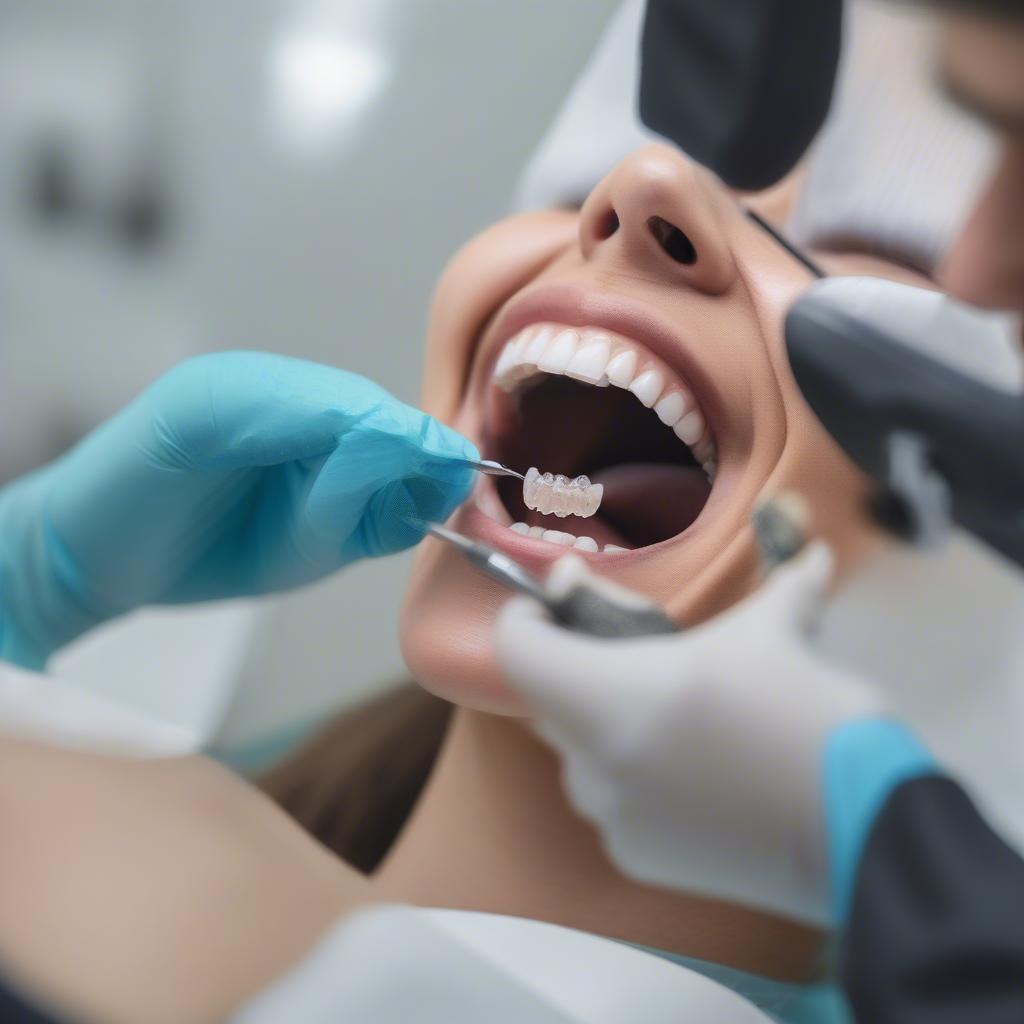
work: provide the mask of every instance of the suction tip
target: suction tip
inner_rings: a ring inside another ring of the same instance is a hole
[[[785,491],[758,505],[754,510],[752,518],[754,532],[761,555],[765,575],[797,554],[803,547],[808,537],[811,516],[809,507],[803,496],[793,491]]]

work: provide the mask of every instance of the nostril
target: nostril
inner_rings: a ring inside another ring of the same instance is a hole
[[[697,253],[693,244],[687,235],[669,222],[658,216],[651,216],[647,222],[648,228],[663,250],[676,262],[688,265],[696,264],[697,258]]]
[[[601,218],[597,226],[597,237],[599,241],[603,241],[615,234],[619,227],[619,219],[616,211],[612,208]]]

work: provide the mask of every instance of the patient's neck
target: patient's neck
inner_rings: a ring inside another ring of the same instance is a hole
[[[594,933],[620,938],[782,979],[808,979],[820,955],[821,936],[807,929],[725,904],[665,892],[626,881],[609,864],[592,829],[575,816],[562,797],[557,759],[517,720],[458,709],[432,777],[405,830],[375,878],[381,896],[424,905],[481,910],[554,922]]]

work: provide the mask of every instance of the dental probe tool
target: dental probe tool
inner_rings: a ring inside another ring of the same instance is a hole
[[[514,478],[524,482],[523,499],[527,507],[546,513],[552,513],[561,518],[571,515],[586,517],[594,515],[599,507],[603,494],[603,484],[593,484],[585,474],[571,479],[561,474],[541,473],[534,466],[524,475],[494,460],[464,460],[466,464],[477,471],[490,476]]]
[[[414,523],[436,538],[452,545],[463,554],[470,563],[501,584],[525,594],[543,603],[547,604],[542,585],[525,568],[506,555],[480,542],[472,540],[457,532],[441,525],[419,521]]]
[[[524,475],[494,460],[466,460],[466,464],[475,470],[486,475],[502,477],[510,477],[518,479],[521,481],[526,480]]]
[[[515,560],[488,546],[437,524],[418,522],[419,526],[436,538],[451,544],[465,556],[470,563],[501,584],[528,595],[542,604],[556,622],[573,631],[603,638],[620,638],[676,633],[681,629],[659,608],[646,602],[629,607],[613,602],[591,587],[576,583],[555,596],[538,580]]]

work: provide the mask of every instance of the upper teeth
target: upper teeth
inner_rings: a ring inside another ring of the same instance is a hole
[[[583,517],[593,516],[599,507],[603,494],[603,484],[592,484],[585,474],[571,480],[562,474],[554,476],[549,472],[542,474],[532,466],[525,476],[523,487],[523,499],[527,507],[545,514],[554,513],[559,519],[571,515]]]
[[[672,371],[633,341],[595,328],[568,328],[553,324],[533,324],[523,329],[506,343],[495,365],[494,381],[503,390],[510,392],[522,381],[538,373],[563,375],[597,386],[615,386],[629,390],[687,445],[707,474],[713,478],[717,467],[716,444],[707,429],[705,418],[689,389]]]

